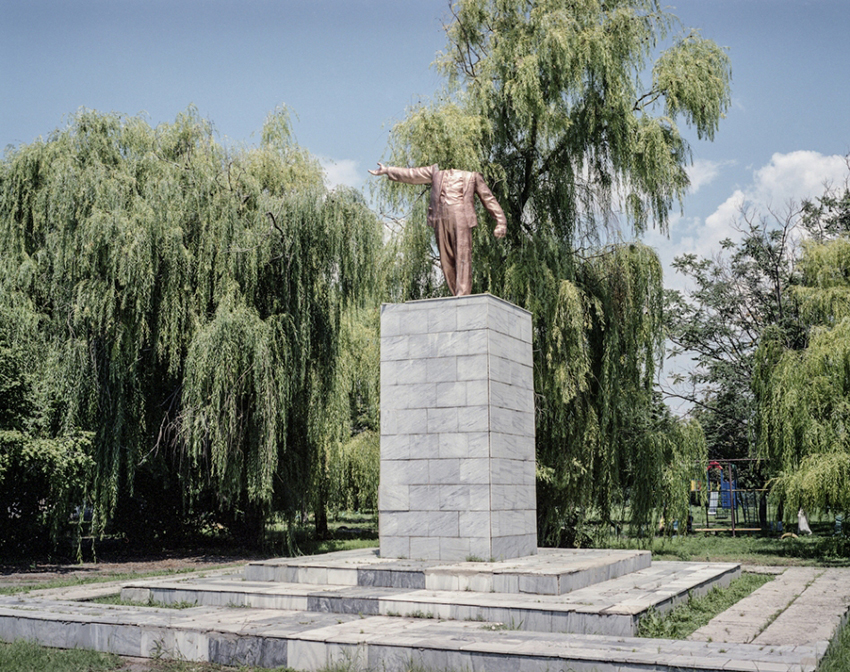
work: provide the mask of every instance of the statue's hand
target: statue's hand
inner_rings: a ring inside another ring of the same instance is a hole
[[[373,175],[383,175],[387,173],[388,172],[385,166],[379,162],[378,163],[379,168],[376,170],[369,170],[368,172]]]
[[[506,234],[507,228],[505,225],[498,225],[494,231],[494,236],[498,238],[504,238]]]

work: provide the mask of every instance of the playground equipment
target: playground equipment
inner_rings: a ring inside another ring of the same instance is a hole
[[[691,528],[692,532],[731,532],[732,536],[742,532],[750,533],[764,530],[768,527],[767,491],[762,482],[761,487],[739,487],[739,481],[745,480],[751,485],[760,480],[757,476],[757,468],[760,460],[756,458],[741,458],[737,459],[712,460],[707,468],[701,467],[702,477],[691,481],[691,505],[693,522]]]

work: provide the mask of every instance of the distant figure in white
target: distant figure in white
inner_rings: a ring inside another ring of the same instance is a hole
[[[812,531],[808,523],[806,515],[804,509],[800,508],[798,512],[798,533],[811,535]]]

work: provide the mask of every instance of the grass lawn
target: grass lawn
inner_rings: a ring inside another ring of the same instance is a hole
[[[148,670],[155,672],[266,672],[265,668],[245,667],[231,667],[214,664],[185,661],[159,660],[132,663],[116,655],[81,649],[68,650],[47,648],[28,641],[19,640],[11,644],[0,643],[0,669],[4,672],[82,672],[134,671]],[[275,668],[279,672],[287,668]]]
[[[644,541],[623,537],[606,537],[599,540],[598,546],[602,548],[644,548],[652,551],[654,560],[667,560],[735,562],[745,565],[766,565],[795,566],[805,565],[831,567],[850,567],[850,539],[819,534],[783,539],[777,536],[763,536],[758,534],[732,537],[729,533],[707,534],[699,533],[685,536],[671,537],[657,537]]]
[[[684,639],[718,615],[772,579],[770,575],[744,573],[725,588],[715,587],[703,596],[690,598],[687,602],[679,605],[666,614],[662,615],[652,612],[643,617],[639,624],[638,636],[642,637],[672,639]]]

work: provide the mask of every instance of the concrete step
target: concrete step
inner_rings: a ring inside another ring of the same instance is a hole
[[[741,572],[738,564],[657,562],[646,568],[561,595],[436,590],[344,585],[324,585],[246,581],[230,577],[214,579],[182,579],[132,582],[126,584],[121,593],[123,599],[146,603],[151,600],[165,604],[186,602],[200,605],[295,610],[344,614],[399,616],[415,616],[428,619],[498,622],[511,629],[545,632],[562,632],[630,636],[636,633],[639,619],[651,608],[663,612],[692,594],[702,594],[715,585],[726,585]]]
[[[638,550],[579,549],[540,549],[536,555],[496,562],[471,562],[449,563],[434,561],[414,561],[380,557],[377,549],[361,549],[324,555],[274,559],[249,563],[245,570],[245,580],[318,585],[382,587],[416,589],[561,595],[649,567],[651,563],[651,552]]]
[[[764,645],[784,644],[790,641],[809,643],[831,640],[846,621],[850,602],[850,570],[809,567],[789,567],[782,570],[773,581],[767,583],[693,633],[689,639],[703,641],[749,643]]]
[[[490,672],[541,672],[563,669],[603,672],[721,672],[813,672],[826,647],[782,645],[764,646],[502,630],[490,623],[432,620],[242,608],[201,607],[179,610],[78,603],[28,597],[0,597],[0,639],[11,641],[23,637],[51,647],[96,649],[127,656],[175,658],[191,661],[206,661],[228,665],[283,666],[308,672],[332,666],[400,672],[416,667],[434,670],[486,670]]]

